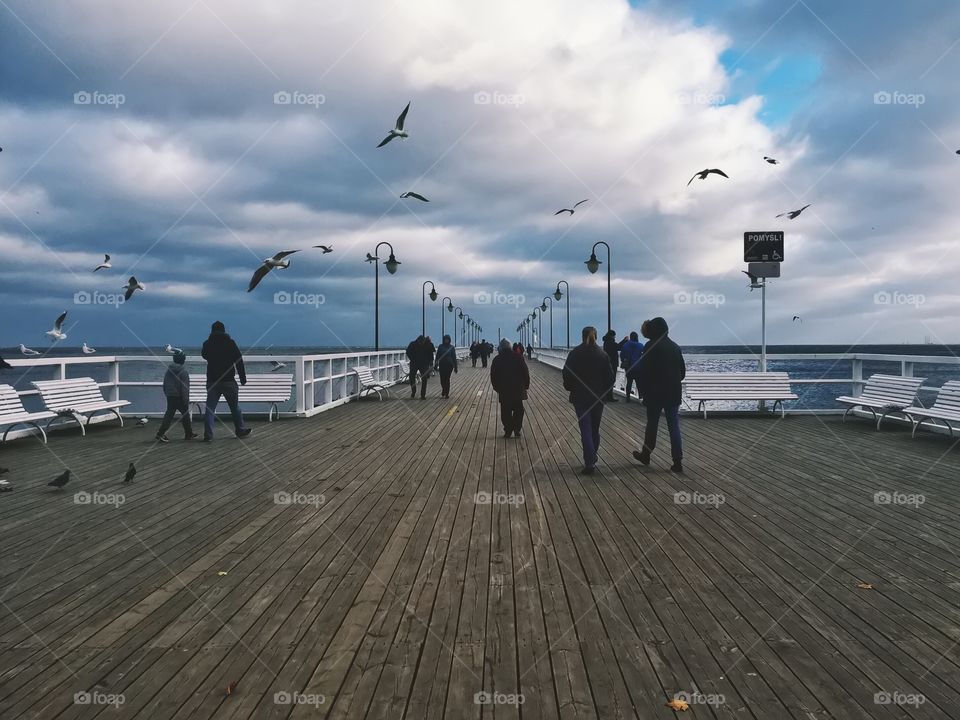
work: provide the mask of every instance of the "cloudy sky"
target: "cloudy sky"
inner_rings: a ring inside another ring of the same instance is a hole
[[[362,346],[373,342],[373,267],[362,260],[381,242],[390,242],[402,264],[395,276],[381,271],[382,345],[399,345],[419,332],[421,283],[430,280],[495,338],[498,325],[507,334],[564,279],[572,289],[572,325],[606,325],[606,275],[589,275],[584,264],[595,241],[607,241],[613,253],[613,324],[621,333],[658,314],[668,319],[682,344],[758,343],[760,300],[741,274],[744,230],[785,230],[783,276],[769,285],[769,338],[773,343],[960,342],[956,202],[960,116],[955,82],[960,62],[960,5],[934,0],[893,3],[864,0],[652,0],[648,2],[539,0],[377,2],[185,0],[133,4],[125,0],[4,0],[0,5],[0,244],[0,346],[40,345],[58,312],[69,309],[67,345],[195,345],[220,318],[243,345]],[[246,285],[264,256],[323,243],[334,246],[332,255],[305,249],[248,295]],[[375,148],[408,100],[407,140]],[[119,307],[114,296],[132,273],[147,289]],[[722,168],[730,177],[686,184],[693,173],[707,167]],[[428,333],[439,335],[440,303],[428,302]],[[410,189],[431,198],[429,205],[397,197]],[[557,307],[554,338],[563,341],[564,313]],[[810,203],[793,222],[774,217]],[[552,214],[586,197],[574,216]],[[113,269],[90,272],[110,252]]]

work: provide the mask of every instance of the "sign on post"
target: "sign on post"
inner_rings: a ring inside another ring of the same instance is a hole
[[[784,231],[769,231],[765,232],[744,232],[744,262],[750,263],[755,262],[782,262],[784,258]]]
[[[752,275],[759,278],[778,278],[781,276],[780,271],[780,262],[752,262],[748,264],[748,272]]]

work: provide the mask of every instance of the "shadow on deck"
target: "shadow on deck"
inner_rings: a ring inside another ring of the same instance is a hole
[[[486,371],[465,367],[454,379],[454,397],[410,400],[402,387],[388,401],[353,403],[310,419],[257,424],[250,441],[235,441],[224,429],[215,444],[151,443],[155,428],[93,428],[88,438],[57,434],[46,447],[25,439],[0,449],[14,492],[0,495],[0,718],[247,718],[674,717],[664,702],[686,692],[692,718],[960,718],[960,489],[960,456],[943,436],[911,440],[906,430],[874,431],[869,422],[825,417],[684,419],[687,474],[671,475],[665,436],[650,468],[641,468],[629,457],[643,424],[638,405],[620,402],[606,411],[600,473],[579,476],[579,438],[556,371],[535,364],[523,439],[503,441]],[[67,466],[77,475],[61,492],[44,485]],[[119,482],[130,460],[140,469],[132,486]]]

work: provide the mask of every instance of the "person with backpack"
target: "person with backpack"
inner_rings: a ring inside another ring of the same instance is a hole
[[[452,343],[451,335],[444,335],[441,344],[437,350],[434,367],[439,372],[442,394],[442,398],[449,398],[451,373],[458,373],[458,364],[456,348]]]

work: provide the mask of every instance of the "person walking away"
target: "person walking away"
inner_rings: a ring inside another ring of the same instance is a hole
[[[621,366],[625,370],[626,384],[626,402],[630,403],[631,390],[633,385],[636,381],[644,346],[640,340],[637,332],[634,331],[630,333],[629,339],[620,350]]]
[[[669,329],[665,319],[658,317],[649,321],[647,327],[650,339],[644,352],[640,367],[638,389],[646,406],[647,421],[642,451],[634,451],[633,456],[644,465],[648,465],[657,440],[658,426],[661,413],[665,414],[668,423],[673,464],[671,470],[679,473],[683,471],[682,463],[683,453],[679,417],[679,410],[682,400],[682,382],[685,376],[685,363],[681,349],[668,335]]]
[[[529,389],[530,382],[529,371],[522,355],[514,352],[508,340],[502,339],[497,356],[493,359],[490,369],[491,384],[498,394],[501,410],[501,419],[505,438],[520,437],[524,412],[523,401]]]
[[[181,421],[186,441],[198,436],[193,432],[189,406],[189,395],[190,381],[189,374],[185,368],[186,355],[180,351],[173,354],[172,362],[167,369],[163,381],[163,391],[166,398],[166,411],[156,436],[156,440],[163,443],[170,442],[165,433],[171,427],[176,412],[181,412]]]
[[[452,344],[450,335],[444,335],[440,346],[437,350],[435,364],[435,368],[439,373],[441,385],[442,397],[449,398],[451,373],[458,373],[458,363],[456,353],[456,348]]]
[[[570,394],[570,402],[573,404],[581,434],[584,465],[583,474],[593,474],[598,459],[598,452],[600,445],[600,428],[604,406],[604,401],[615,377],[613,368],[606,353],[597,345],[597,329],[589,326],[582,330],[582,343],[569,352],[562,373],[564,387]]]
[[[421,399],[425,399],[428,377],[433,366],[434,354],[434,347],[427,337],[421,335],[409,344],[405,351],[410,363],[410,373],[411,399],[416,396],[417,376],[419,372],[421,379]]]
[[[492,352],[492,346],[484,339],[482,339],[479,345],[479,352],[483,368],[486,368],[488,365],[488,359]]]
[[[603,336],[603,350],[608,356],[608,360],[613,370],[614,379],[609,388],[606,396],[608,402],[619,402],[614,394],[614,386],[616,379],[617,369],[620,363],[620,350],[627,340],[625,339],[617,343],[615,330],[611,329]]]
[[[470,356],[472,363],[472,367],[476,367],[476,364],[479,357],[479,346],[477,342],[472,342],[470,346]]]
[[[215,412],[221,396],[226,400],[230,409],[237,438],[248,437],[252,431],[244,426],[244,422],[239,405],[239,390],[235,376],[239,375],[240,385],[245,385],[247,380],[241,351],[234,340],[227,334],[223,322],[217,321],[212,324],[210,337],[203,343],[201,355],[207,362],[206,385],[207,391],[203,440],[210,443],[213,439]]]
[[[523,357],[524,353],[524,346],[518,342],[513,344],[513,352]],[[502,346],[502,340],[501,343]]]
[[[533,348],[532,344],[528,344],[526,348],[527,357],[528,359],[532,359],[533,352],[534,348]]]

